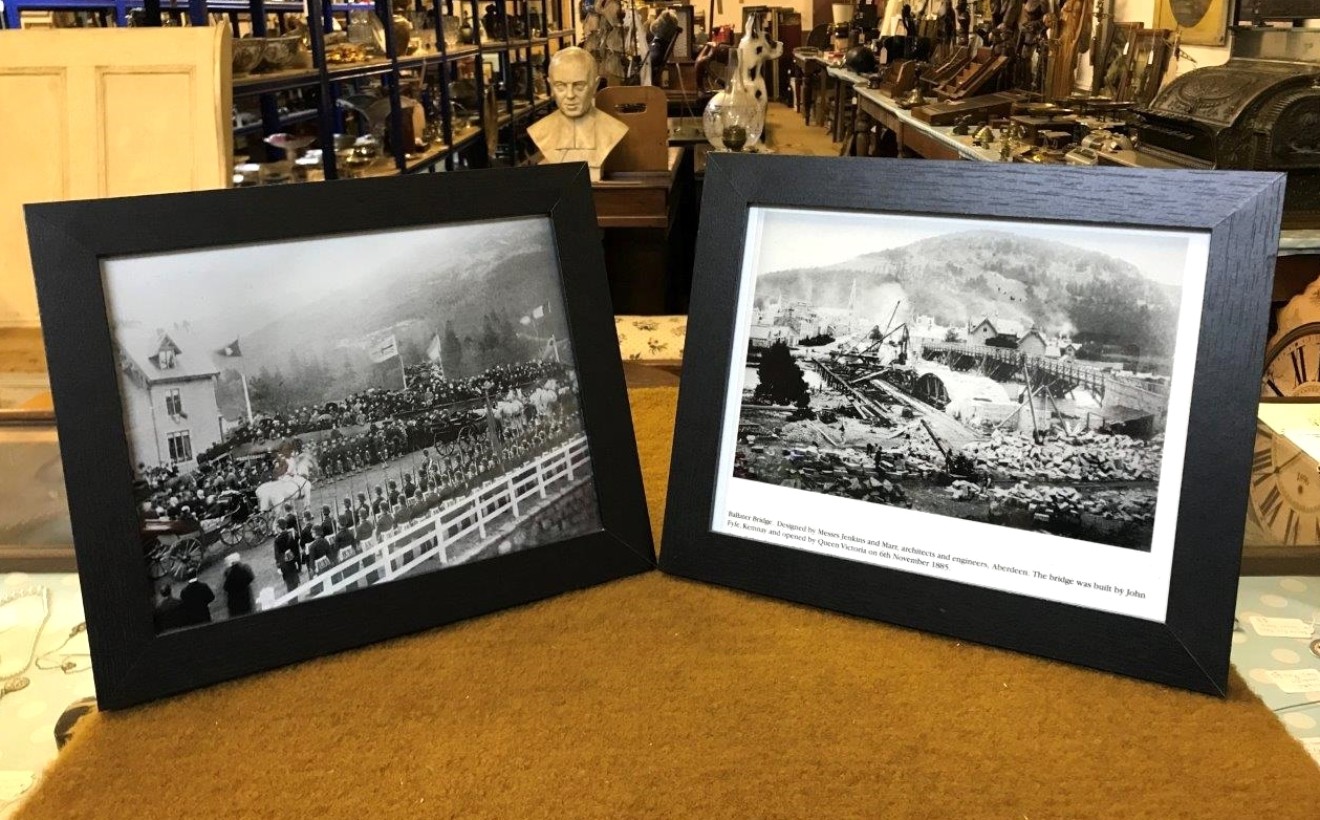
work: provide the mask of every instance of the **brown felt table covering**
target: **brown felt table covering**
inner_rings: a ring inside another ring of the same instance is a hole
[[[214,687],[120,713],[91,715],[20,813],[19,818],[200,818],[621,817],[697,817],[1314,818],[1320,770],[1235,674],[1227,701],[651,573],[498,614]],[[676,390],[652,387],[630,391],[656,533],[662,516]]]

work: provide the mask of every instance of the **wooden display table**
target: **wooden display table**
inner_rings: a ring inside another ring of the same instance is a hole
[[[845,115],[849,96],[849,89],[855,89],[859,92],[867,83],[867,78],[840,66],[831,66],[827,65],[823,76],[826,83],[833,82],[833,97],[834,113],[831,129],[832,141],[837,143],[846,140],[844,128]]]
[[[604,233],[604,247],[612,301],[616,313],[643,314],[685,312],[686,282],[690,279],[692,239],[695,235],[695,205],[683,207],[690,198],[691,164],[688,151],[682,147],[670,147],[668,151],[668,168],[661,172],[621,172],[592,184],[598,223]],[[682,223],[684,230],[673,230]]]
[[[953,135],[953,126],[936,127],[913,117],[909,111],[899,107],[894,100],[875,89],[857,87],[859,110],[895,134],[900,156],[916,156],[931,159],[989,161],[999,161],[998,147],[988,149],[974,146],[970,136]]]
[[[801,93],[797,108],[804,114],[804,124],[811,125],[813,121],[813,109],[820,94],[826,74],[825,68],[826,64],[820,57],[804,57],[794,54],[793,61],[795,66],[801,74]],[[823,113],[817,111],[817,125],[823,120]]]

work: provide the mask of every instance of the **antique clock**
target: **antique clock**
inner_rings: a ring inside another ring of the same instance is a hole
[[[1320,322],[1309,322],[1292,328],[1270,345],[1267,351],[1261,394],[1263,399],[1320,399]]]
[[[1298,425],[1312,425],[1315,432],[1316,452],[1320,452],[1320,425],[1315,424],[1309,411],[1301,418],[1294,413],[1272,413],[1266,410],[1258,421],[1252,464],[1248,536],[1254,523],[1260,543],[1291,548],[1320,544],[1320,470],[1315,457],[1304,446],[1306,438],[1299,442],[1299,436],[1310,436],[1309,431],[1298,432]]]
[[[1288,574],[1320,572],[1320,350],[1320,280],[1316,280],[1277,313],[1277,329],[1267,345],[1249,494],[1249,513],[1244,537],[1243,574]]]

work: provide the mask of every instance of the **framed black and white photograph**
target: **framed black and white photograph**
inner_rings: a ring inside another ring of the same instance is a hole
[[[585,167],[564,166],[526,172],[431,175],[354,186],[324,185],[33,206],[27,211],[77,553],[101,704],[110,708],[646,570],[654,563],[646,514]]]
[[[1268,174],[1180,173],[1177,179],[1138,171],[1049,171],[931,162],[902,164],[719,157],[707,182],[661,567],[675,573],[1205,691],[1224,692],[1247,493],[1265,319],[1278,232],[1280,177]],[[1320,520],[1296,519],[1291,529],[1320,528]]]

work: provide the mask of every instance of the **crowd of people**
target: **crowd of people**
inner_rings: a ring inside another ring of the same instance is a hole
[[[521,393],[540,383],[567,383],[568,367],[555,361],[496,366],[475,377],[451,382],[441,379],[428,363],[409,368],[409,388],[393,392],[374,388],[354,394],[342,402],[329,402],[282,415],[262,416],[255,423],[237,428],[222,445],[227,452],[244,443],[295,440],[295,447],[306,446],[316,459],[323,479],[356,474],[424,447],[454,441],[484,425],[481,405],[456,410],[454,403]],[[136,484],[141,518],[165,521],[199,521],[242,513],[256,487],[274,477],[280,457],[277,452],[257,452],[238,459],[227,453],[209,453],[199,459],[197,469],[183,473],[177,465],[137,465]],[[366,427],[343,435],[339,428],[362,426]],[[311,435],[328,430],[316,441]],[[297,436],[308,435],[306,444]]]
[[[134,481],[143,522],[208,526],[208,519],[239,523],[256,512],[256,489],[285,470],[287,450],[310,453],[316,464],[312,486],[318,500],[305,509],[293,498],[270,516],[275,564],[287,590],[294,590],[307,579],[329,572],[365,547],[436,508],[456,503],[478,486],[578,435],[581,425],[571,368],[551,361],[494,367],[476,378],[446,383],[424,365],[409,373],[409,389],[400,391],[365,390],[340,403],[327,403],[282,416],[268,416],[227,438],[224,451],[199,460],[196,469],[181,471],[178,465],[138,466]],[[193,573],[181,587],[157,586],[157,627],[170,629],[209,621],[211,603],[219,598],[234,616],[254,611],[251,591],[258,574],[232,554],[213,589]]]
[[[444,411],[453,405],[524,388],[534,383],[565,376],[569,368],[561,363],[538,361],[494,366],[473,377],[454,380],[445,379],[429,362],[405,368],[407,387],[397,390],[370,388],[354,393],[341,400],[304,407],[285,413],[265,414],[236,429],[226,441],[226,445],[286,439],[339,428],[363,426],[393,421],[398,418],[431,411]]]
[[[293,591],[307,578],[322,575],[407,523],[460,500],[487,481],[572,438],[581,431],[580,417],[563,403],[519,426],[507,426],[495,437],[485,431],[467,430],[456,439],[433,448],[422,448],[410,470],[402,467],[397,479],[389,478],[356,492],[345,492],[335,505],[321,504],[318,513],[312,509],[296,510],[293,503],[286,503],[275,523],[276,535],[273,545],[275,561],[288,591]]]
[[[236,514],[250,505],[255,488],[273,476],[276,454],[263,454],[240,462],[228,458],[200,465],[194,470],[182,473],[176,465],[149,468],[139,463],[135,480],[135,489],[141,517],[145,520],[190,522],[222,517],[228,514]]]
[[[347,435],[333,435],[321,442],[311,444],[310,448],[318,462],[322,476],[329,478],[351,475],[430,445],[446,438],[455,438],[481,421],[482,416],[474,410],[459,410],[443,411],[435,410],[408,417],[370,425],[363,431]]]

